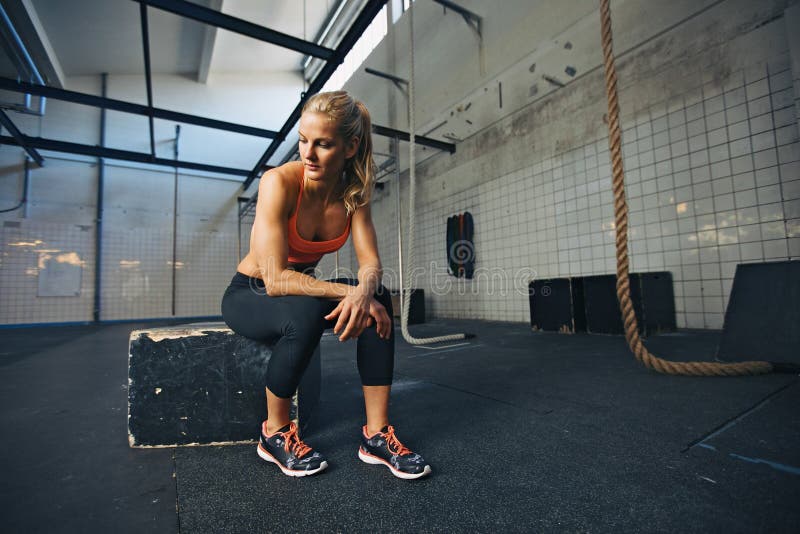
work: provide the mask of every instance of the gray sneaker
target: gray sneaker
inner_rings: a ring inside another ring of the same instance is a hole
[[[386,426],[379,432],[369,437],[366,425],[362,428],[361,445],[358,452],[359,458],[366,463],[376,465],[385,465],[395,477],[406,479],[414,479],[422,477],[431,473],[431,469],[422,456],[413,452],[403,445],[396,437],[392,426]]]
[[[328,465],[323,456],[304,443],[300,438],[295,423],[291,423],[273,434],[268,436],[266,429],[266,420],[262,424],[259,442],[257,449],[257,453],[263,460],[274,463],[287,475],[297,477],[312,475],[325,469]]]

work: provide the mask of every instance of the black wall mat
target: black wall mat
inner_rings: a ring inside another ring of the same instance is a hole
[[[585,304],[587,323],[587,329],[588,333],[623,334],[623,326],[616,293],[616,277],[612,275],[584,276]],[[642,317],[637,309],[637,287],[631,283],[631,297],[634,304],[634,308],[637,312],[637,317]]]
[[[623,334],[623,324],[616,294],[616,275],[601,275],[599,276],[578,277],[532,281],[529,286],[529,297],[531,308],[531,324],[534,329],[554,331],[584,332],[610,334]],[[631,298],[642,335],[652,335],[676,330],[674,299],[671,273],[666,272],[630,274]]]
[[[673,332],[677,330],[674,296],[674,290],[671,272],[650,272],[634,274],[638,279],[638,287],[640,294],[642,309],[642,316],[641,320],[643,324],[640,330],[646,335],[653,335],[663,332]],[[636,310],[636,301],[634,305]]]
[[[408,324],[420,324],[425,322],[425,311],[424,290],[420,289],[412,289],[411,292]],[[400,292],[398,291],[394,290],[389,292],[391,294],[394,317],[399,319],[401,315],[400,298]]]
[[[654,272],[650,273],[634,273],[629,275],[630,294],[633,307],[639,326],[639,333],[644,336],[653,335],[663,332],[671,332],[676,330],[673,283],[670,272]],[[585,277],[584,282],[586,305],[587,331],[591,333],[625,334],[616,293],[616,275],[602,275]]]
[[[133,331],[130,338],[129,354],[128,423],[130,446],[168,446],[225,442],[249,441],[257,439],[259,426],[266,417],[265,379],[267,364],[271,353],[269,345],[234,334],[222,323],[204,323]],[[320,399],[320,360],[318,348],[304,376],[292,405],[292,416],[303,429]]]
[[[582,281],[578,279],[561,278],[555,279],[533,280],[529,285],[529,297],[532,328],[536,330],[571,332],[585,331],[585,315],[583,309],[583,290]]]
[[[720,359],[730,361],[762,360],[800,363],[800,276],[800,260],[737,265],[733,284],[724,320],[723,332],[717,355]]]
[[[587,321],[586,317],[584,279],[581,277],[576,277],[571,279],[572,305],[573,310],[574,332],[587,332]]]

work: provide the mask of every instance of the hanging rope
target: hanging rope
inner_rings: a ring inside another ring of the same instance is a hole
[[[415,125],[414,98],[415,88],[414,65],[414,18],[415,6],[411,5],[409,12],[410,42],[410,72],[408,88],[409,118],[409,196],[408,227],[407,234],[408,238],[407,267],[408,275],[404,277],[407,283],[401,284],[402,290],[401,331],[404,339],[409,343],[415,345],[465,339],[474,336],[466,334],[456,334],[424,338],[416,338],[409,333],[408,326],[408,319],[410,307],[411,291],[411,274],[413,270],[413,254],[415,218],[415,201],[416,197],[415,186],[416,179],[415,166]]]
[[[712,376],[758,375],[773,372],[798,372],[797,366],[793,364],[774,363],[765,361],[750,361],[734,363],[696,362],[670,362],[651,354],[644,346],[639,336],[637,321],[630,297],[627,239],[628,222],[621,151],[621,139],[614,59],[612,51],[612,39],[609,0],[600,0],[601,10],[601,27],[608,106],[609,145],[612,163],[612,187],[614,196],[617,270],[617,294],[623,318],[626,339],[636,358],[647,367],[661,373],[677,375]]]

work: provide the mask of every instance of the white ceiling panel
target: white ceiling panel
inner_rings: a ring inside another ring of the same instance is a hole
[[[29,0],[44,28],[66,76],[108,74],[139,74],[144,72],[139,4],[131,0]],[[150,38],[151,68],[153,73],[190,74],[199,72],[208,25],[204,24],[150,7],[148,13]],[[336,7],[338,0],[221,0],[223,13],[309,41],[313,40],[330,10]],[[231,32],[219,29],[214,40],[209,72],[259,72],[301,70],[302,54]],[[212,3],[207,0],[194,0],[198,4],[206,6]]]
[[[144,72],[139,4],[130,0],[32,0],[31,4],[35,9],[53,47],[66,76],[98,74],[104,72],[111,74],[134,74]],[[204,29],[202,24],[154,9],[148,9],[152,71],[156,73],[182,73],[196,71]]]
[[[327,15],[329,9],[335,7],[336,2],[329,0],[280,1],[236,0],[223,0],[222,12],[307,41],[312,41]],[[211,67],[212,72],[256,72],[282,70],[300,70],[303,57],[301,53],[266,43],[224,30],[218,30]]]

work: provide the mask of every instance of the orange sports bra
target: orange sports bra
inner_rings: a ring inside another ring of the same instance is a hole
[[[302,171],[300,174],[300,190],[298,195],[296,207],[293,214],[288,221],[288,262],[299,264],[316,263],[324,255],[328,253],[334,252],[343,246],[348,239],[350,231],[351,215],[348,215],[347,220],[346,227],[343,234],[337,238],[331,240],[321,241],[310,241],[306,240],[300,236],[297,230],[297,217],[304,188],[304,177]]]

